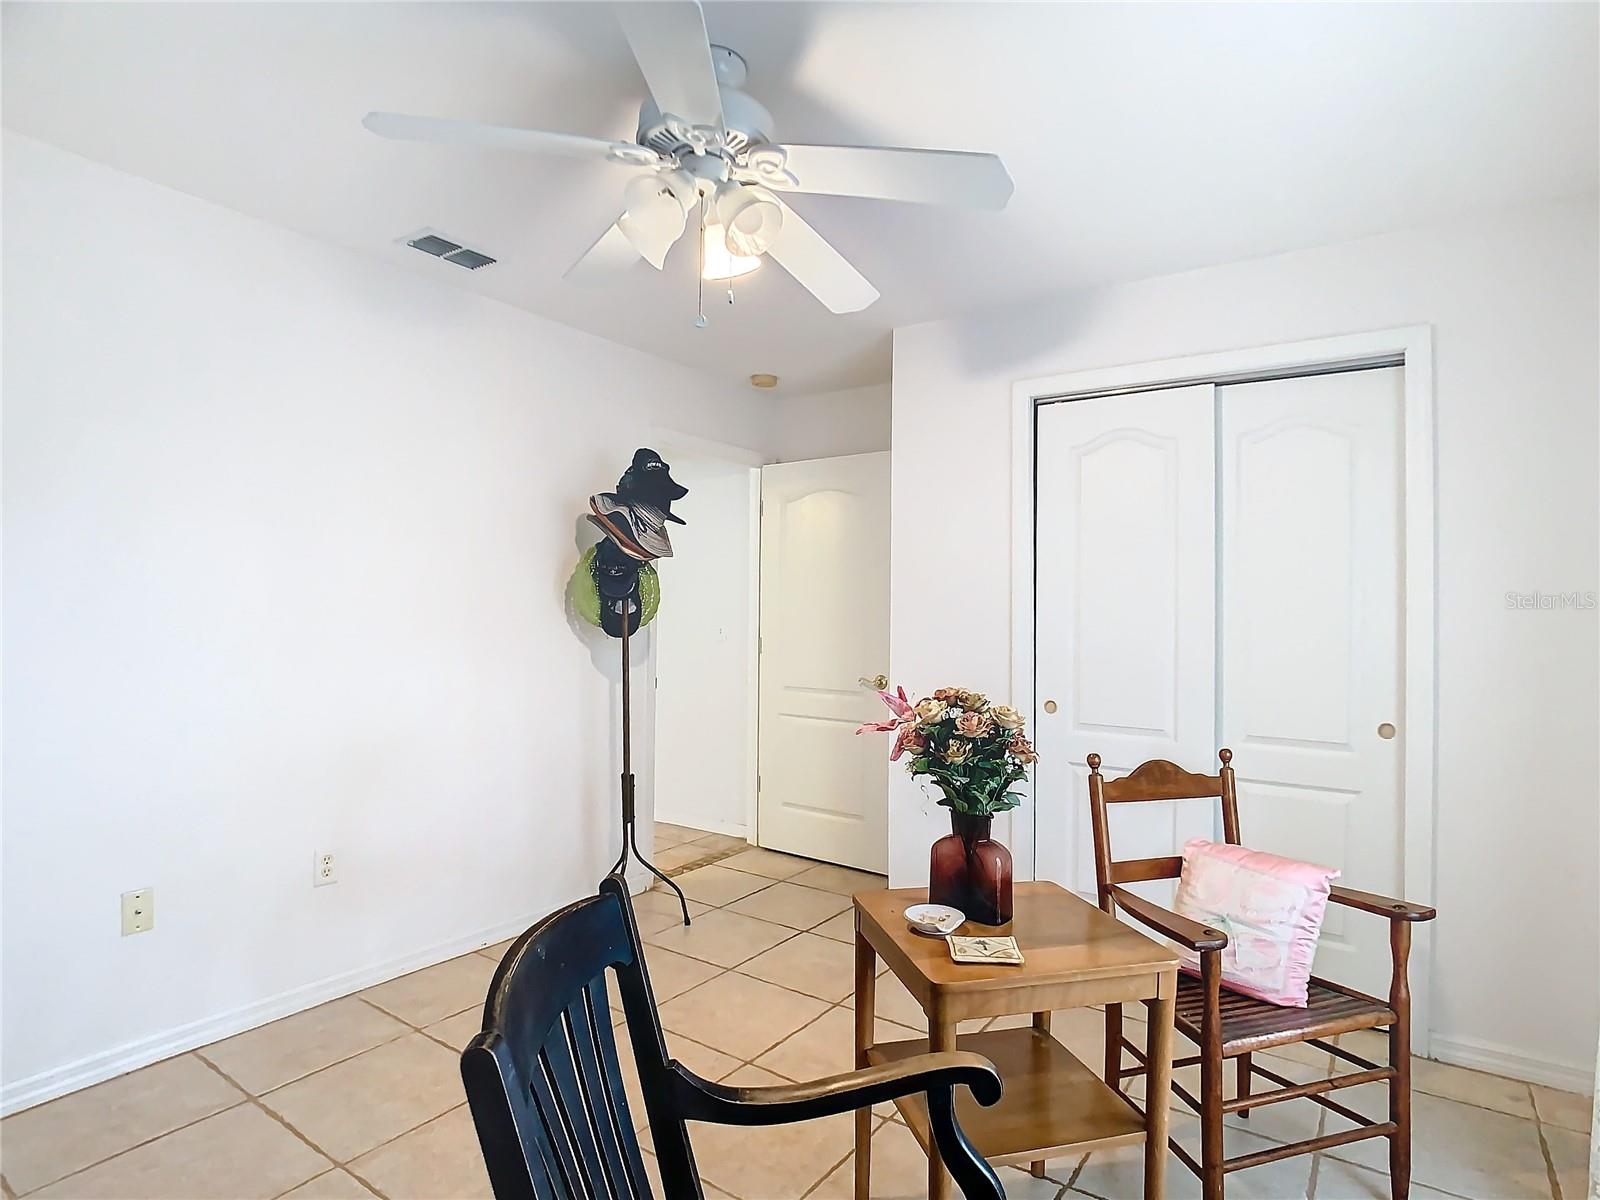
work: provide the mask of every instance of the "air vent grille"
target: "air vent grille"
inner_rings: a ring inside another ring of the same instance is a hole
[[[409,240],[407,244],[428,254],[441,257],[463,249],[460,245],[438,236],[429,234]]]
[[[483,267],[494,264],[497,260],[478,251],[463,248],[442,256],[448,261],[471,270],[476,270]]]
[[[477,270],[495,263],[495,258],[479,250],[472,249],[430,230],[425,230],[401,239],[407,246],[469,270]]]

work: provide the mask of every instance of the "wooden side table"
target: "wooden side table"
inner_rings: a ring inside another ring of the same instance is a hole
[[[952,962],[945,941],[912,933],[903,917],[906,907],[926,901],[925,889],[880,890],[855,893],[856,949],[856,1066],[864,1068],[932,1050],[969,1049],[993,1060],[1005,1084],[1002,1099],[991,1108],[979,1107],[963,1089],[957,1104],[959,1121],[979,1151],[994,1164],[1030,1162],[1034,1175],[1043,1175],[1045,1158],[1137,1143],[1145,1145],[1145,1200],[1164,1197],[1173,1020],[1177,955],[1054,883],[1017,883],[1013,923],[997,932],[1014,934],[1026,960],[1022,966],[963,965]],[[1054,1009],[1143,1001],[1148,1009],[1151,1065],[1143,1117],[1049,1033],[1050,1015]],[[922,1006],[929,1023],[929,1038],[873,1045],[876,963],[879,955]],[[932,1144],[925,1098],[917,1096],[895,1102],[929,1158],[930,1200],[948,1200],[952,1182]],[[869,1197],[871,1114],[864,1109],[856,1117],[855,1197]],[[1031,1013],[1032,1026],[956,1035],[957,1023],[967,1019]],[[959,934],[994,933],[996,929],[963,926]]]

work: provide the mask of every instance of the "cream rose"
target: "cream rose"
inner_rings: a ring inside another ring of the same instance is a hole
[[[1021,714],[1011,707],[1004,705],[996,705],[989,709],[989,714],[996,724],[1006,729],[1015,730],[1022,728],[1024,724],[1024,719]]]
[[[971,747],[969,743],[960,739],[952,739],[941,754],[945,761],[954,765],[964,763],[971,757]]]
[[[944,701],[930,698],[921,701],[914,707],[918,720],[925,723],[930,723],[938,720],[943,717],[947,710],[948,706]]]

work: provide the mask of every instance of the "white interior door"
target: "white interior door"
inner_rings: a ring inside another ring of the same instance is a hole
[[[888,670],[889,561],[888,557],[889,453],[878,453],[767,466],[762,470],[761,631],[759,744],[758,845],[875,872],[887,872],[887,777],[889,745],[885,737],[854,737],[857,724],[882,718],[882,703],[858,681]]]
[[[1218,389],[1221,490],[1221,629],[1220,705],[1222,740],[1234,750],[1239,782],[1242,839],[1247,845],[1343,869],[1346,885],[1396,896],[1402,889],[1400,777],[1405,732],[1401,722],[1400,571],[1402,370],[1388,368],[1224,386]],[[1385,923],[1330,905],[1318,953],[1317,972],[1380,996],[1386,994],[1390,963]]]
[[[1215,755],[1214,387],[1203,385],[1047,404],[1036,413],[1036,730],[1040,759],[1035,773],[1037,876],[1092,895],[1095,881],[1088,814],[1086,755],[1098,751],[1108,775],[1123,774],[1147,759],[1166,758],[1193,770],[1205,771]],[[1190,802],[1118,806],[1112,816],[1113,847],[1118,859],[1169,854],[1188,837],[1213,835],[1216,803]]]

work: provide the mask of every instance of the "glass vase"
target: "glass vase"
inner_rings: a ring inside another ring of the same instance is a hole
[[[952,832],[933,843],[930,854],[929,903],[949,905],[961,910],[970,922],[988,926],[1000,926],[1010,923],[1013,915],[1013,868],[1011,855],[1005,846],[991,838],[992,815],[972,815],[951,810]]]

